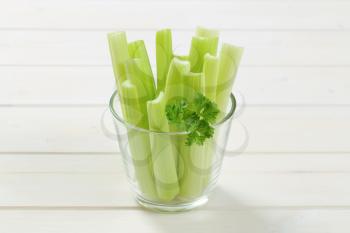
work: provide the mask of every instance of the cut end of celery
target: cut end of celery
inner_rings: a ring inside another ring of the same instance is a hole
[[[127,42],[126,33],[124,32],[113,32],[107,34],[111,58],[112,59],[113,69],[118,88],[120,88],[122,82],[126,79],[125,75],[125,71],[123,67],[123,64],[129,57],[127,46]]]
[[[219,70],[216,91],[216,101],[220,110],[222,113],[226,112],[227,105],[232,88],[243,52],[243,48],[225,43],[222,46],[219,59],[220,59],[219,64]]]
[[[175,99],[179,97],[183,97],[183,89],[185,81],[184,80],[184,74],[188,73],[190,70],[190,65],[188,61],[183,61],[179,59],[175,58],[174,58],[171,63],[170,65],[164,92],[165,94],[165,99],[168,101]]]
[[[217,30],[207,28],[203,27],[200,27],[200,26],[196,28],[196,36],[205,37],[219,37],[219,31]]]
[[[187,55],[178,55],[174,54],[174,58],[176,58],[183,61],[189,61],[189,56]]]
[[[173,143],[174,143],[173,139],[169,136],[155,133],[150,134],[152,154],[153,170],[155,179],[155,183],[158,196],[161,200],[168,201],[172,200],[178,193],[179,189],[177,173],[177,156],[174,152]],[[165,98],[163,92],[160,92],[158,96],[155,100],[149,101],[147,103],[147,107],[149,122],[149,126],[151,130],[163,132],[168,132],[169,128],[165,112]]]
[[[191,46],[189,54],[189,59],[191,66],[191,71],[194,72],[202,72],[203,65],[204,59],[205,54],[208,53],[212,55],[216,55],[217,51],[218,43],[218,37],[206,37],[194,36],[193,38],[192,36]]]
[[[219,58],[215,56],[213,56],[207,53],[204,57],[203,72],[202,84],[202,88],[203,94],[213,102],[216,102],[216,89],[218,72],[219,64]]]
[[[165,105],[164,92],[160,92],[156,99],[147,102],[147,109],[150,129],[153,130],[161,132],[165,132],[169,131],[168,121],[167,121],[165,113]]]
[[[157,93],[158,93],[164,89],[166,82],[167,75],[169,67],[170,64],[173,57],[172,38],[172,34],[170,29],[162,29],[164,30],[157,31],[156,34],[156,53],[157,75]]]

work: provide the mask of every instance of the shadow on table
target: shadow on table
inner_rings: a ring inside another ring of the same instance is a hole
[[[147,214],[150,220],[150,224],[154,224],[154,228],[161,232],[174,233],[185,232],[189,232],[193,233],[198,232],[202,233],[206,232],[223,233],[221,232],[254,233],[259,233],[266,229],[266,223],[262,217],[257,211],[242,204],[236,198],[221,187],[217,187],[213,195],[211,196],[208,204],[200,208],[188,212],[172,214],[164,214],[151,212],[151,214]]]

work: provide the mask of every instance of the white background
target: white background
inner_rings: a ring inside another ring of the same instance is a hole
[[[350,221],[350,2],[346,0],[261,0],[231,1],[227,0],[179,1],[62,0],[58,1],[26,0],[0,0],[0,233],[25,232],[103,233],[108,232],[221,232],[318,233],[349,232]],[[176,51],[185,52],[196,25],[220,29],[222,40],[245,47],[245,52],[234,89],[245,97],[246,107],[239,119],[249,130],[250,142],[243,155],[234,158],[234,150],[242,143],[243,129],[237,120],[233,123],[228,151],[219,185],[208,205],[192,212],[175,215],[162,215],[142,210],[134,202],[123,172],[116,143],[105,138],[98,122],[115,85],[107,47],[106,32],[126,29],[129,39],[145,39],[149,51],[153,51],[155,30],[165,27],[173,28]]]

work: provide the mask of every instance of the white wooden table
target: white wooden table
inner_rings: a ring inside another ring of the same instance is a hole
[[[0,5],[0,233],[41,233],[62,232],[67,233],[166,232],[309,233],[348,233],[350,229],[350,2],[346,0],[296,0],[228,1],[150,1],[74,0],[49,1],[1,0]],[[224,41],[244,46],[246,50],[235,88],[245,97],[246,108],[232,127],[230,143],[218,187],[207,205],[194,211],[175,215],[160,214],[143,210],[133,201],[123,170],[116,143],[105,138],[98,123],[113,88],[113,78],[106,41],[106,33],[118,29],[128,30],[129,39],[145,39],[149,50],[153,50],[154,30],[166,26],[174,29],[176,51],[185,52],[196,24],[220,29]],[[248,128],[250,138],[248,148],[239,156],[231,156],[242,141],[243,130],[238,120]]]

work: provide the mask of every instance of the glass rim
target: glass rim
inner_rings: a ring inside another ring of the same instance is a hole
[[[119,98],[118,94],[117,96],[118,91],[116,90],[115,90],[110,98],[109,103],[109,107],[110,111],[115,119],[125,126],[126,128],[136,130],[141,132],[157,134],[172,135],[185,135],[189,133],[190,132],[185,131],[169,132],[165,132],[146,129],[138,127],[127,122],[123,119],[123,117],[118,114],[115,110],[114,106],[114,102],[115,98]],[[217,123],[213,124],[214,128],[218,127],[226,122],[231,119],[235,111],[237,105],[235,96],[231,92],[230,97],[231,107],[224,117]]]

